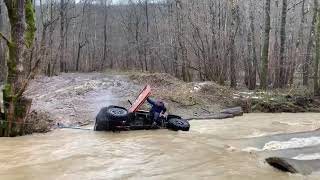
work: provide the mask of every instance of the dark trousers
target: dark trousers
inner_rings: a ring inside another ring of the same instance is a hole
[[[153,122],[159,123],[159,118],[160,120],[159,116],[160,118],[160,113],[156,112],[150,112],[150,116],[151,118],[149,119],[153,120]]]

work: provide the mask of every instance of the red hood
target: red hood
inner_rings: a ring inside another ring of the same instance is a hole
[[[145,86],[145,87],[139,95],[135,102],[132,105],[129,110],[129,112],[133,112],[137,111],[146,100],[151,93],[151,87],[149,85]]]

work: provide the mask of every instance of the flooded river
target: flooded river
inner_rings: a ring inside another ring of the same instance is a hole
[[[316,172],[309,176],[295,175],[280,172],[265,164],[261,152],[271,151],[275,149],[262,149],[268,142],[261,143],[261,137],[283,133],[292,133],[320,129],[320,114],[250,114],[242,117],[220,121],[191,121],[191,132],[174,132],[166,130],[111,133],[80,130],[62,129],[46,134],[39,134],[15,138],[2,138],[0,145],[0,179],[7,180],[84,180],[91,179],[95,180],[118,179],[226,179],[242,179],[246,180],[255,179],[263,180],[278,179],[319,179],[320,175]],[[292,142],[295,148],[307,146],[310,148],[320,142],[320,135],[311,137],[302,137],[306,139],[311,138],[312,142],[296,141]],[[313,152],[305,157],[320,158],[316,156],[312,156]],[[279,139],[277,147],[282,147]],[[284,149],[290,149],[290,146],[284,146]],[[259,147],[263,150],[258,151]],[[257,149],[252,151],[249,149]]]

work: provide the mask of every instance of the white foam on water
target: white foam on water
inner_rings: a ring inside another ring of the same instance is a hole
[[[320,144],[320,137],[310,137],[306,138],[293,138],[288,141],[273,141],[266,143],[264,147],[263,148],[264,152],[266,149],[267,151],[287,149],[298,148],[313,146],[318,145]]]
[[[297,126],[301,125],[301,122],[295,122],[297,123],[293,122],[285,122],[279,121],[279,123],[291,126]]]
[[[244,137],[245,138],[251,138],[262,137],[268,135],[270,135],[270,133],[261,131],[259,130],[254,130],[252,134],[249,135]]]
[[[248,147],[242,150],[245,151],[249,152],[254,151],[271,151],[287,149],[298,148],[308,147],[318,145],[320,145],[320,137],[309,137],[307,138],[293,138],[288,141],[271,141],[265,144],[263,148],[261,149],[252,147]]]
[[[301,154],[295,157],[293,157],[293,159],[300,160],[313,160],[320,159],[320,153],[315,153],[313,154]]]
[[[241,150],[247,152],[261,151],[263,150],[258,148],[252,147],[248,147]]]

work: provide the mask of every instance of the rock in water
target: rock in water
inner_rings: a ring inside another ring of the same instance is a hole
[[[271,157],[266,159],[266,162],[273,167],[284,172],[297,173],[305,175],[308,175],[312,173],[320,170],[320,160],[298,160],[285,158],[277,157]]]

